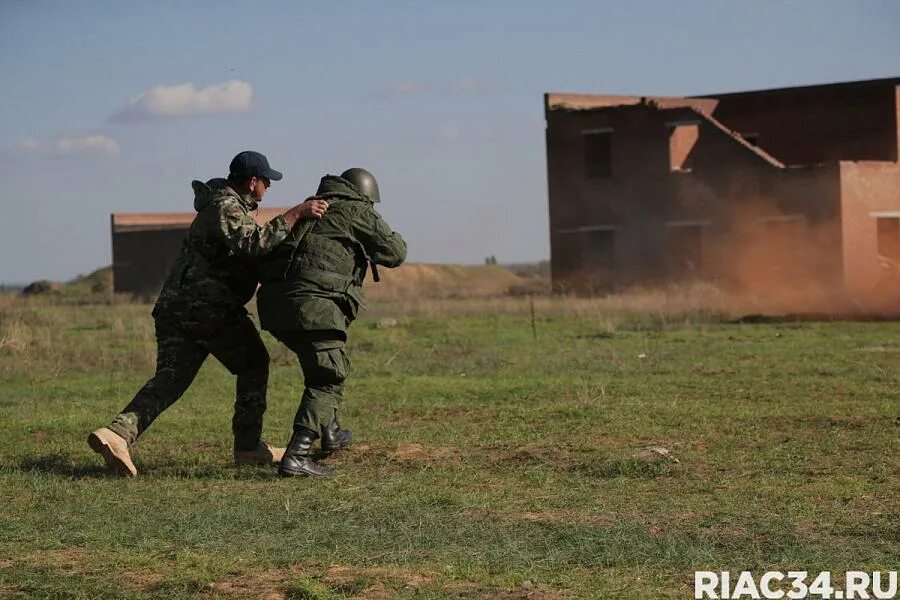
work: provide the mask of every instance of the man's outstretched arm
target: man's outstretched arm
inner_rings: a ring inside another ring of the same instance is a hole
[[[223,203],[220,214],[220,230],[223,235],[223,241],[233,255],[254,258],[266,255],[283,241],[297,223],[305,219],[320,219],[327,209],[327,202],[316,198],[310,198],[261,226],[249,215],[241,207],[236,201]]]

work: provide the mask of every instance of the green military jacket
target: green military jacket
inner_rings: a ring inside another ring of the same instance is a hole
[[[207,182],[193,181],[195,217],[161,291],[153,314],[178,316],[193,306],[193,312],[212,311],[208,318],[218,318],[213,315],[221,311],[240,310],[252,297],[257,286],[259,259],[270,252],[291,233],[284,218],[280,215],[260,227],[250,213],[258,204],[251,196],[238,194],[226,179],[214,179]]]
[[[329,201],[329,207],[323,218],[298,228],[274,251],[263,259],[260,269],[261,286],[257,294],[257,304],[262,328],[268,330],[338,331],[346,335],[346,329],[356,317],[363,300],[362,284],[369,264],[397,267],[405,260],[407,251],[406,243],[398,233],[394,232],[374,209],[373,203],[349,182],[340,177],[327,175],[322,179],[316,196]]]

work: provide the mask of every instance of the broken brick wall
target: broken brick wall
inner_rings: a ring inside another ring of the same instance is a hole
[[[710,96],[720,100],[712,115],[738,133],[755,135],[759,146],[788,165],[804,165],[845,160],[898,161],[897,102],[897,78],[862,82],[772,90]]]
[[[840,173],[842,216],[843,260],[846,284],[848,288],[859,294],[877,293],[876,290],[888,280],[900,277],[896,262],[892,265],[883,260],[879,260],[878,241],[878,218],[900,219],[900,164],[879,162],[840,162]]]
[[[835,282],[840,279],[839,183],[836,164],[829,168],[781,169],[688,108],[660,109],[645,105],[586,111],[548,111],[547,148],[550,199],[551,263],[554,282],[594,287],[648,284],[700,276],[771,289],[781,280],[794,280],[797,272],[811,280]],[[596,131],[610,136],[610,170],[606,176],[593,176],[585,163],[587,136]],[[790,252],[765,239],[770,230],[787,231],[788,226],[794,237],[781,235],[790,245]],[[680,126],[696,128],[697,137],[689,136],[690,146],[671,142]],[[681,169],[672,170],[672,146],[678,150]],[[778,221],[786,216],[798,222],[780,228]]]

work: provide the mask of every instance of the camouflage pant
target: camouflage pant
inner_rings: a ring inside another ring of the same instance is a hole
[[[259,445],[266,402],[269,356],[257,329],[245,312],[227,315],[206,314],[203,318],[178,320],[160,316],[156,317],[157,357],[156,373],[114,420],[110,428],[131,444],[139,437],[162,412],[180,398],[190,385],[208,355],[212,354],[233,374],[237,375],[236,396],[232,426],[236,450],[253,450]]]
[[[311,332],[282,330],[270,331],[274,337],[287,346],[297,355],[304,377],[305,387],[293,426],[295,431],[302,427],[318,433],[330,423],[340,409],[343,399],[344,382],[349,373],[350,362],[345,348],[344,333],[339,331],[315,331]]]

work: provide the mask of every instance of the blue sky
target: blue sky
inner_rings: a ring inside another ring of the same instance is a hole
[[[685,95],[900,76],[900,1],[614,2],[163,2],[0,0],[0,177],[6,186],[0,201],[9,220],[0,242],[0,282],[28,282],[39,278],[66,279],[110,263],[109,213],[191,210],[190,180],[224,176],[231,157],[243,148],[261,150],[285,176],[266,196],[267,205],[290,205],[313,193],[321,175],[360,165],[376,173],[382,190],[381,214],[410,242],[410,261],[476,263],[493,254],[502,262],[535,261],[549,256],[542,94],[547,91],[666,95]]]

